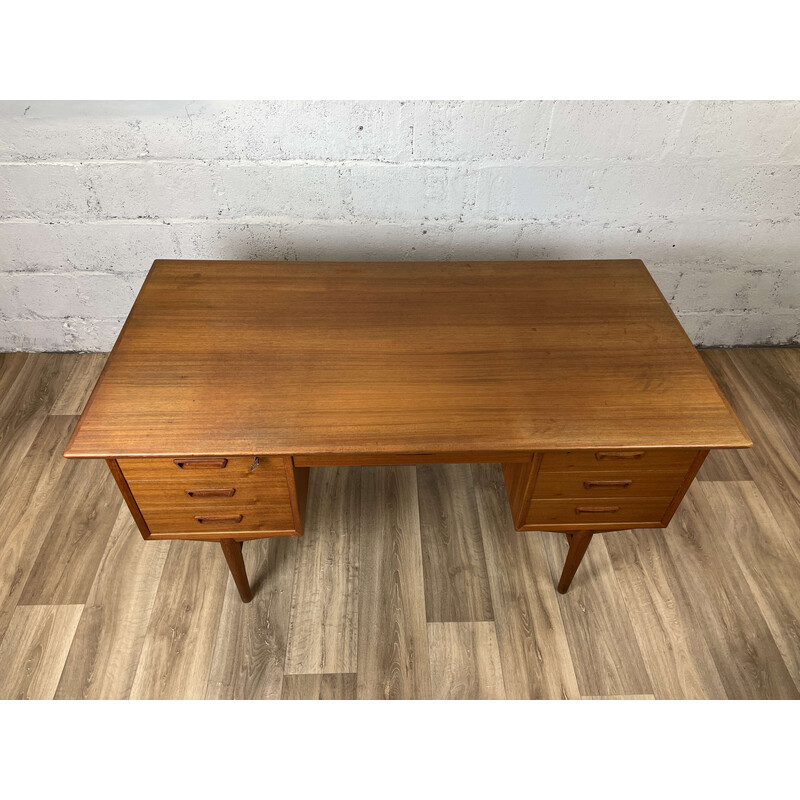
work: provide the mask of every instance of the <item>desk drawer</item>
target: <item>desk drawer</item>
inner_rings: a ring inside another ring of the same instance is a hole
[[[585,498],[573,498],[554,500],[531,500],[523,524],[536,526],[585,525],[589,527],[596,524],[603,525],[609,524],[636,527],[637,524],[650,524],[659,523],[664,516],[673,497],[672,496],[652,498],[609,498],[593,500]]]
[[[254,455],[244,457],[196,457],[174,458],[121,458],[117,460],[119,466],[128,482],[170,479],[186,480],[187,484],[209,479],[213,482],[221,481],[227,485],[234,481],[253,475],[270,466],[283,468],[282,459],[261,457],[255,470],[251,469],[254,463]]]
[[[217,483],[213,484],[209,481],[130,481],[128,485],[140,508],[147,517],[147,511],[158,512],[168,509],[193,512],[197,509],[219,509],[265,507],[286,508],[288,501],[288,492],[285,475],[282,470],[279,475],[264,474],[259,481],[232,481],[230,485]]]
[[[157,536],[168,534],[191,534],[199,536],[217,536],[221,533],[234,534],[256,532],[292,532],[294,528],[290,510],[288,516],[275,513],[275,508],[259,506],[245,507],[235,506],[210,508],[207,506],[191,510],[177,509],[141,510],[152,535]]]
[[[581,498],[592,501],[601,498],[620,498],[673,496],[678,490],[685,476],[685,471],[670,472],[652,471],[641,471],[630,469],[624,471],[594,472],[587,471],[557,472],[539,472],[531,495],[535,499]]]
[[[579,450],[543,453],[540,472],[559,472],[575,470],[596,472],[630,470],[658,470],[665,472],[687,471],[699,452],[693,449],[623,450],[606,449],[602,450]]]

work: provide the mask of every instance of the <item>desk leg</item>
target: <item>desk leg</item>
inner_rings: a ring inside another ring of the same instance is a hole
[[[560,580],[557,588],[559,593],[566,593],[586,551],[593,536],[593,531],[579,531],[566,534],[569,541],[569,549]]]
[[[247,576],[242,554],[243,543],[230,539],[222,539],[220,543],[228,565],[243,602],[247,603],[252,600],[252,595]]]

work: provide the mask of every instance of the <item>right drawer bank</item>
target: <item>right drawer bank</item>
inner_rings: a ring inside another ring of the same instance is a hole
[[[687,449],[655,449],[624,450],[602,449],[534,453],[529,463],[502,465],[515,527],[519,530],[619,530],[631,528],[662,527],[667,524],[707,454],[707,450]]]

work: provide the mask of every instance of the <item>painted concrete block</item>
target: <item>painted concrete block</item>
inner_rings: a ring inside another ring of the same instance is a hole
[[[556,101],[544,156],[547,161],[581,162],[594,160],[607,161],[641,161],[652,162],[660,160],[673,144],[687,103],[674,101]]]
[[[451,102],[419,101],[414,103],[413,132],[413,160],[454,161],[541,159],[544,153],[553,105],[553,101],[521,101],[517,102],[463,101]]]

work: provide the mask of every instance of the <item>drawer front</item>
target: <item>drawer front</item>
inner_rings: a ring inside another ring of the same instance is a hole
[[[146,517],[148,511],[158,512],[169,509],[193,511],[198,508],[204,509],[270,507],[282,509],[287,506],[289,497],[285,474],[282,469],[279,475],[265,473],[258,481],[232,481],[230,485],[217,483],[212,486],[210,481],[131,481],[128,485],[140,508]]]
[[[117,461],[122,472],[128,482],[172,479],[185,480],[190,483],[209,479],[213,482],[221,481],[226,484],[259,473],[262,469],[279,466],[283,471],[283,459],[260,457],[258,467],[251,471],[254,461],[254,456],[241,457],[132,458],[121,458]]]
[[[539,472],[532,494],[533,498],[545,499],[578,498],[593,501],[598,498],[621,498],[674,496],[686,475],[685,471],[669,472],[629,470],[624,471],[594,472],[587,471],[557,472]]]
[[[540,472],[581,470],[595,472],[630,470],[642,470],[681,471],[685,474],[699,452],[693,449],[625,450],[579,450],[543,453]]]
[[[590,527],[595,524],[604,525],[608,524],[635,527],[637,523],[646,524],[658,523],[663,517],[672,499],[672,496],[651,498],[607,498],[595,500],[584,498],[574,498],[554,500],[532,500],[529,504],[525,520],[525,525],[549,526],[569,525],[570,526],[583,525]]]
[[[172,534],[217,535],[221,533],[234,534],[239,533],[260,532],[293,531],[294,527],[290,510],[288,517],[276,515],[272,509],[256,506],[249,508],[232,506],[225,508],[212,508],[205,506],[189,511],[181,509],[172,509],[141,511],[152,534],[157,535]]]

